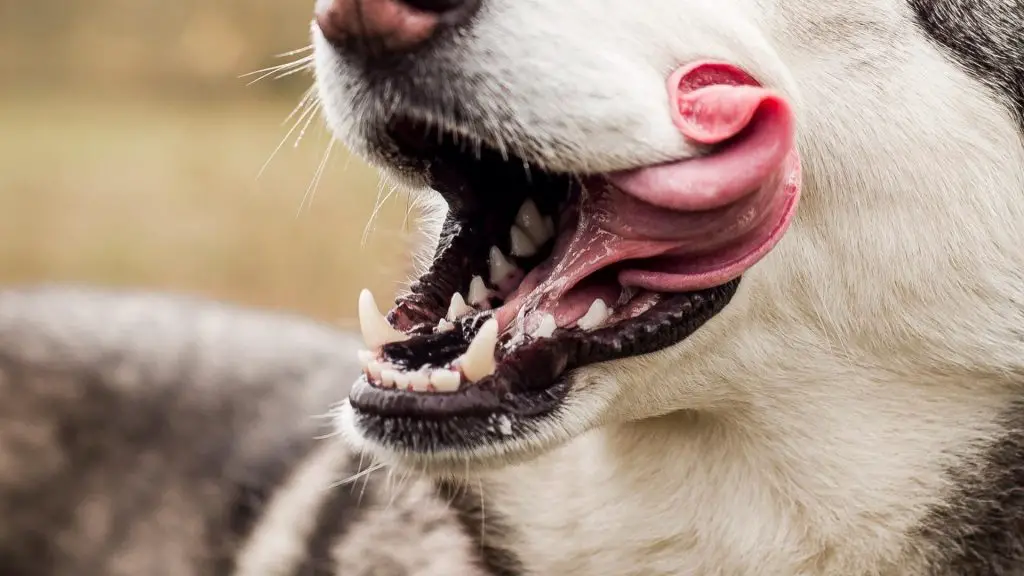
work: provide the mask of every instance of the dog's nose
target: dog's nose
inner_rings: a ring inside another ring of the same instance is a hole
[[[384,50],[391,52],[409,51],[424,43],[436,34],[441,28],[455,26],[469,19],[473,13],[480,0],[321,0],[316,11],[316,21],[324,37],[334,45],[354,49]]]

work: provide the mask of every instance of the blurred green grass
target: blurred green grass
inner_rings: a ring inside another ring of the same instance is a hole
[[[0,283],[83,282],[96,285],[171,290],[310,315],[350,325],[359,288],[370,287],[381,300],[393,294],[408,271],[407,203],[400,198],[386,203],[364,245],[363,233],[375,205],[378,187],[376,174],[336,145],[312,196],[304,200],[330,139],[320,120],[315,120],[297,149],[289,139],[258,180],[259,171],[288,130],[282,123],[294,104],[286,99],[201,101],[69,97],[57,95],[5,99],[0,105]]]

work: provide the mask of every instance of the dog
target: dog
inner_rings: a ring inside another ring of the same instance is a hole
[[[394,305],[383,311],[369,291],[359,297],[360,339],[300,320],[154,294],[111,294],[80,288],[12,289],[0,296],[0,571],[6,574],[294,574],[689,575],[693,574],[950,575],[1024,574],[1024,273],[1024,4],[994,0],[642,0],[317,0],[312,26],[317,92],[335,137],[434,208],[425,220],[427,265]]]

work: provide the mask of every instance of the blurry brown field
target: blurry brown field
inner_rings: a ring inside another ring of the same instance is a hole
[[[374,173],[335,145],[317,184],[313,181],[330,139],[318,117],[295,148],[295,132],[261,174],[260,169],[291,127],[282,123],[311,81],[309,74],[248,86],[238,75],[277,62],[272,55],[305,45],[310,7],[290,2],[181,1],[173,3],[65,0],[84,9],[64,10],[65,4],[0,0],[0,67],[7,87],[0,93],[0,283],[66,282],[176,291],[313,315],[324,320],[347,323],[354,313],[357,291],[366,285],[382,297],[393,293],[407,273],[406,199],[400,194],[386,202],[364,244],[364,230],[376,205],[378,186]]]

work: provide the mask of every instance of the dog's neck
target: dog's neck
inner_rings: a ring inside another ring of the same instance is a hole
[[[971,387],[935,386],[943,391],[964,390],[941,396],[925,385],[879,380],[872,385],[886,386],[889,398],[904,397],[897,419],[873,398],[859,401],[855,392],[866,384],[850,382],[848,399],[826,402],[811,389],[803,399],[784,397],[721,413],[679,413],[654,419],[602,428],[530,463],[490,475],[483,485],[485,504],[512,529],[503,542],[525,560],[530,574],[783,573],[868,573],[886,565],[903,574],[935,556],[932,542],[909,542],[905,539],[939,507],[949,472],[969,466],[983,456],[972,452],[973,441],[1001,433],[996,423],[1001,400],[967,392]],[[841,383],[817,386],[818,391],[842,394]],[[575,535],[571,541],[560,540],[566,533]]]

